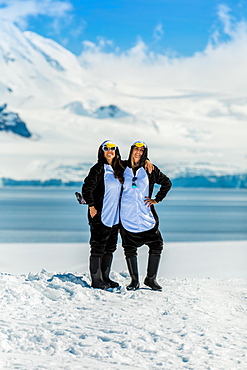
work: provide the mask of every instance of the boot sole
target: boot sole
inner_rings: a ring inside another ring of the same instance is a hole
[[[126,289],[129,291],[134,290],[136,290],[140,288],[140,285],[139,285],[135,287],[128,287],[127,285]]]

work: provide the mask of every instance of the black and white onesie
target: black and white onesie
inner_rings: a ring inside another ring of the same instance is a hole
[[[163,240],[160,232],[158,228],[159,224],[158,216],[153,205],[147,207],[144,202],[146,196],[147,197],[151,198],[155,183],[161,185],[159,190],[155,197],[155,201],[159,202],[163,200],[170,189],[172,185],[170,179],[164,174],[160,170],[156,165],[150,175],[145,169],[144,165],[147,155],[147,148],[144,153],[142,156],[142,165],[134,171],[133,170],[130,165],[131,161],[129,156],[128,164],[124,172],[124,182],[120,205],[120,218],[121,226],[120,231],[122,239],[122,244],[126,258],[127,258],[137,255],[137,248],[145,244],[148,245],[150,254],[161,254],[163,247]]]
[[[119,222],[119,201],[122,185],[118,179],[114,177],[114,171],[111,165],[109,165],[104,157],[101,147],[100,146],[98,153],[98,161],[90,170],[88,175],[85,179],[82,189],[82,194],[88,206],[94,206],[98,213],[92,218],[88,210],[88,218],[91,234],[90,240],[91,252],[91,256],[103,256],[104,253],[113,253],[116,249],[118,236]],[[119,149],[116,148],[116,155]]]

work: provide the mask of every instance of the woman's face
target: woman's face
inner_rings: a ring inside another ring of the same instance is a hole
[[[109,147],[107,151],[104,151],[104,156],[109,164],[111,164],[113,159],[115,156],[115,149],[113,150],[110,148]]]
[[[132,158],[135,164],[138,164],[140,161],[141,157],[144,152],[144,146],[140,147],[138,147],[134,146],[132,153]]]

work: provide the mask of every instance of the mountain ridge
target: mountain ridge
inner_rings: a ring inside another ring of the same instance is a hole
[[[218,176],[191,176],[183,177],[171,178],[173,187],[196,188],[214,188],[247,189],[247,173],[245,174]],[[52,178],[48,180],[17,180],[6,178],[0,178],[0,187],[27,187],[74,187],[81,188],[83,181],[83,177],[81,181],[70,181],[66,182],[61,179]]]

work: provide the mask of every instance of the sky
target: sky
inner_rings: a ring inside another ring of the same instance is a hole
[[[86,50],[93,47],[106,53],[121,54],[133,49],[138,44],[144,44],[148,50],[156,54],[172,57],[188,57],[204,50],[210,42],[226,42],[231,37],[229,33],[231,25],[247,20],[247,0],[123,0],[0,0],[0,18],[10,19],[23,30],[33,31],[45,37],[51,38],[58,42],[78,56]]]

